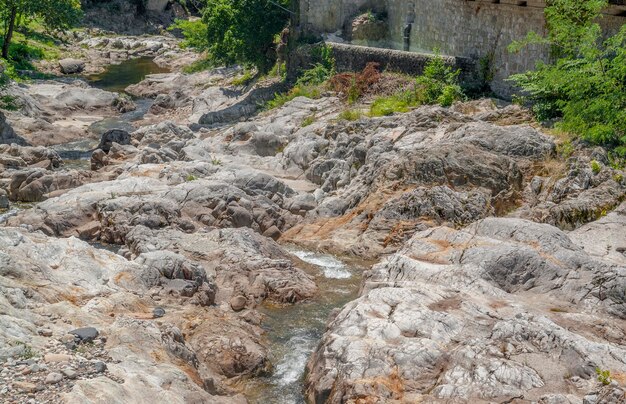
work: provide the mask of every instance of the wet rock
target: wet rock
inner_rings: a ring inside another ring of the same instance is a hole
[[[96,328],[92,327],[84,327],[82,328],[76,329],[69,332],[69,334],[73,335],[78,338],[81,343],[86,343],[93,342],[95,338],[97,338],[100,332]]]
[[[97,148],[103,151],[108,154],[110,150],[113,143],[117,143],[121,145],[129,145],[131,140],[130,134],[126,131],[118,129],[112,129],[102,134],[100,142]]]
[[[67,59],[63,59],[59,61],[59,65],[62,73],[65,74],[76,74],[80,73],[84,70],[85,66],[85,62],[81,60],[68,58]]]

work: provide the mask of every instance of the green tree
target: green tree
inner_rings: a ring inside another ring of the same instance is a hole
[[[605,39],[598,21],[601,17],[601,10],[607,6],[607,0],[550,0],[545,12],[548,34],[543,36],[530,32],[525,40],[513,43],[509,49],[516,51],[531,44],[549,46],[552,51],[552,61],[537,63],[533,71],[511,76],[512,80],[525,91],[524,98],[532,103],[535,114],[541,119],[560,117],[559,127],[592,143],[613,147],[619,154],[626,155],[626,25],[622,26],[618,33]]]
[[[81,16],[80,0],[0,0],[0,18],[3,24],[3,37],[2,56],[5,60],[9,58],[9,50],[13,35],[19,24],[34,18],[40,19],[45,28],[52,30],[66,29],[77,22]]]
[[[275,42],[276,35],[288,24],[290,16],[289,10],[290,0],[207,0],[206,6],[203,16],[203,21],[206,25],[209,57],[216,63],[225,64],[240,64],[256,66],[260,72],[264,73],[270,70],[276,61]]]

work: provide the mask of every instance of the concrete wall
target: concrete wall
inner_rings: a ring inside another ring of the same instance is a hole
[[[516,54],[508,52],[507,47],[512,41],[523,38],[529,31],[545,33],[544,0],[381,0],[377,1],[357,0],[300,0],[300,23],[305,30],[318,33],[338,32],[352,16],[369,9],[387,12],[390,31],[389,48],[403,49],[403,28],[407,22],[413,22],[410,50],[414,52],[431,52],[438,48],[442,54],[472,58],[491,62],[493,76],[492,89],[498,94],[505,97],[511,94],[511,85],[504,80],[511,75],[532,68],[537,60],[549,58],[549,50],[542,47],[533,47]],[[617,0],[607,11],[601,23],[610,32],[616,32],[626,21],[626,7]]]

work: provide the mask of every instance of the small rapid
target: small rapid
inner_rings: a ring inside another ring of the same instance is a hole
[[[309,273],[315,276],[319,289],[319,295],[312,300],[288,306],[266,305],[259,310],[266,316],[262,325],[267,333],[272,362],[274,366],[271,375],[254,381],[247,393],[248,399],[253,403],[301,404],[306,402],[304,395],[304,378],[307,361],[321,339],[330,315],[336,309],[356,298],[360,283],[362,268],[342,261],[331,255],[296,249],[290,249],[291,253],[309,265]]]

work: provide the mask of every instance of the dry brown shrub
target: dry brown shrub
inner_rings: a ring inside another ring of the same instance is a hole
[[[370,92],[372,87],[379,82],[382,76],[380,72],[380,64],[375,62],[369,62],[361,73],[340,73],[331,78],[330,83],[332,90],[342,94],[352,101],[355,101],[362,96]]]

